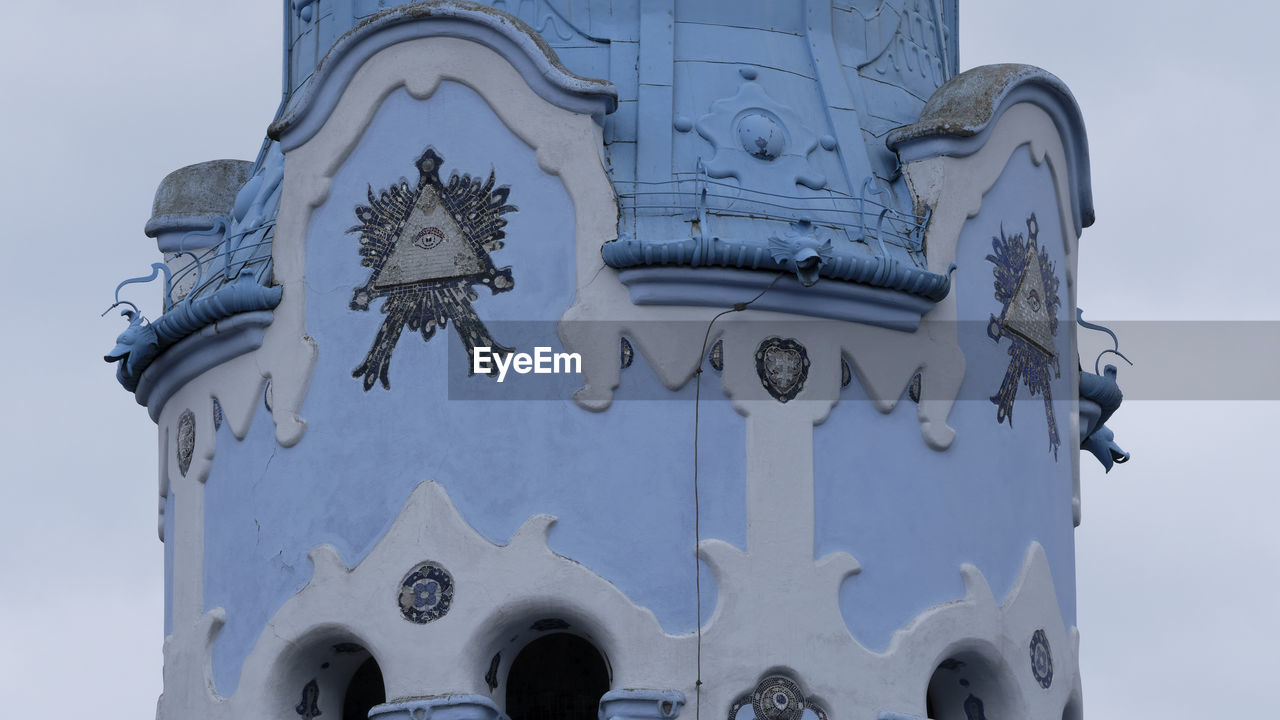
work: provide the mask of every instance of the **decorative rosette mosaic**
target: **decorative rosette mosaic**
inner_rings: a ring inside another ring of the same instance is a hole
[[[1032,672],[1038,683],[1045,689],[1049,688],[1052,682],[1053,672],[1053,666],[1051,653],[1047,637],[1043,629],[1037,629],[1033,634],[1030,644],[1030,659]]]
[[[796,681],[784,675],[772,675],[760,680],[753,692],[738,699],[731,708],[727,720],[738,720],[738,713],[749,704],[752,709],[756,720],[799,720],[806,709],[813,711],[820,720],[827,720],[827,715],[824,709],[807,698]]]
[[[424,562],[414,567],[404,578],[398,591],[398,601],[402,616],[411,622],[423,624],[439,619],[448,613],[453,600],[454,584],[450,573],[441,566],[432,562]]]

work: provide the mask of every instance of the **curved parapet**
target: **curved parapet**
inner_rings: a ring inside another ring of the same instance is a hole
[[[1076,233],[1094,222],[1087,139],[1082,116],[1072,93],[1060,79],[1043,69],[1023,64],[998,64],[975,68],[958,75],[939,88],[927,102],[918,121],[890,132],[885,140],[889,148],[896,151],[904,163],[936,156],[964,157],[972,154],[984,146],[992,129],[1008,108],[1020,103],[1032,103],[1048,113],[1058,130],[1069,166],[1072,212]]]
[[[172,172],[164,178],[156,192],[151,218],[144,227],[146,235],[156,238],[161,252],[175,252],[180,250],[207,247],[209,243],[192,242],[191,232],[211,229],[225,219],[228,211],[233,205],[237,193],[250,177],[254,163],[240,160],[213,160],[181,168]]]
[[[117,288],[116,305],[133,305],[119,299],[120,290],[131,283],[150,283],[163,273],[163,313],[149,323],[135,310],[125,312],[131,322],[104,359],[118,363],[117,379],[157,421],[165,402],[174,390],[203,371],[262,345],[262,329],[272,322],[272,311],[281,301],[283,288],[273,284],[271,252],[284,158],[276,145],[268,145],[260,163],[220,159],[183,168],[164,178],[157,191],[152,216],[144,230],[165,254],[166,263],[154,263],[152,275],[125,280]]]
[[[617,104],[617,91],[609,81],[581,77],[569,71],[542,37],[522,21],[506,13],[474,3],[455,0],[436,0],[389,9],[362,22],[337,41],[317,68],[308,85],[302,88],[268,130],[269,137],[280,140],[286,152],[303,144],[317,132],[333,111],[344,91],[365,61],[382,50],[405,41],[428,37],[452,37],[475,41],[497,52],[512,63],[532,89],[545,100],[563,108],[597,117],[613,111]]]

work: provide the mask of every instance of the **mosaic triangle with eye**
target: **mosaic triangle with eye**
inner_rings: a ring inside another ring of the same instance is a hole
[[[1059,281],[1047,251],[1038,246],[1038,222],[1033,212],[1027,219],[1027,234],[1006,235],[1002,226],[999,235],[992,238],[993,253],[985,256],[993,265],[995,299],[1003,305],[1000,316],[992,315],[988,324],[988,336],[997,342],[1008,335],[1010,362],[998,392],[989,399],[997,406],[997,422],[1013,424],[1013,407],[1020,384],[1025,384],[1032,395],[1041,395],[1044,401],[1050,447],[1056,460],[1061,442],[1052,405],[1051,380],[1060,376],[1059,363],[1054,342],[1058,327],[1057,311],[1061,302],[1058,293]]]
[[[354,211],[360,223],[347,232],[360,234],[361,265],[372,269],[365,284],[355,289],[349,308],[366,312],[376,298],[385,298],[380,311],[386,316],[363,362],[353,370],[352,377],[361,378],[366,392],[377,382],[389,390],[389,365],[395,347],[405,327],[428,341],[451,320],[470,358],[476,347],[490,347],[499,356],[512,351],[494,340],[470,303],[479,298],[474,286],[487,287],[494,295],[514,289],[511,267],[497,268],[489,254],[502,248],[507,221],[502,216],[518,209],[508,203],[509,187],[496,187],[492,171],[485,182],[467,175],[452,174],[446,184],[439,179],[443,158],[434,148],[427,148],[415,163],[420,175],[414,187],[405,179],[376,195],[370,185],[367,205],[358,205]]]

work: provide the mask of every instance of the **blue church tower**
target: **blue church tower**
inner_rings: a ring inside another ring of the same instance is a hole
[[[254,161],[217,160],[177,170],[162,181],[147,228],[165,259],[115,293],[129,323],[107,359],[159,427],[159,532],[165,548],[164,689],[158,719],[589,720],[960,720],[1083,717],[1075,607],[1074,528],[1079,523],[1079,448],[1110,465],[1127,459],[1104,424],[1121,403],[1115,369],[1080,369],[1076,272],[1080,232],[1094,221],[1084,121],[1070,92],[1053,74],[1025,65],[959,69],[956,0],[491,0],[291,0],[285,3],[284,100]],[[135,282],[163,281],[164,313],[148,321],[127,300]]]

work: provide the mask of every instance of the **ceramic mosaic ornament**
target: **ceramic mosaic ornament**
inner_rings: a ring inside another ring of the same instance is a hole
[[[1060,305],[1055,267],[1048,254],[1037,246],[1038,224],[1034,212],[1027,219],[1027,234],[1006,235],[1002,227],[999,236],[993,236],[993,253],[985,258],[993,263],[995,298],[1004,306],[999,316],[991,315],[987,334],[998,343],[1006,335],[1010,341],[1008,353],[1011,359],[998,393],[990,398],[997,407],[997,421],[1012,423],[1013,406],[1020,383],[1025,383],[1032,395],[1041,395],[1044,400],[1050,447],[1057,460],[1060,439],[1052,406],[1051,379],[1061,376],[1054,341],[1058,327],[1057,311]]]
[[[782,339],[777,337],[769,337],[759,345],[755,354],[757,371],[762,383],[771,396],[783,403],[795,398],[804,386],[810,364],[806,349],[793,338]]]
[[[624,336],[620,341],[620,367],[623,369],[629,368],[632,364],[634,360],[634,349],[629,340]]]
[[[1033,634],[1030,644],[1030,659],[1033,675],[1042,688],[1048,689],[1051,685],[1053,676],[1053,668],[1052,657],[1047,637],[1043,629],[1037,629]]]
[[[738,713],[749,704],[753,711],[755,720],[799,720],[806,709],[813,711],[820,720],[827,720],[827,715],[824,709],[808,700],[795,680],[783,675],[773,675],[765,678],[759,682],[753,692],[738,699],[730,709],[727,720],[738,720]]]
[[[195,416],[191,410],[187,409],[179,416],[177,430],[177,458],[180,472],[184,478],[189,470],[194,450],[195,438]]]
[[[963,709],[967,720],[987,720],[985,715],[983,701],[973,694],[969,694],[963,704]]]
[[[708,354],[708,360],[713,369],[717,372],[723,372],[723,340],[717,340],[712,346]]]
[[[402,616],[411,622],[423,624],[439,619],[448,613],[452,603],[454,588],[452,577],[442,566],[431,562],[425,562],[418,565],[406,575],[401,584],[398,596],[398,601]]]
[[[429,147],[416,162],[420,175],[415,187],[403,180],[375,196],[371,185],[368,192],[369,204],[355,207],[360,224],[347,231],[360,233],[361,264],[372,269],[366,284],[355,289],[349,308],[365,312],[376,298],[385,298],[380,311],[386,316],[363,362],[352,373],[368,392],[376,381],[389,390],[389,361],[402,331],[407,327],[427,341],[451,320],[470,357],[476,347],[490,347],[500,355],[512,351],[494,341],[470,303],[479,298],[473,286],[485,286],[495,295],[514,289],[511,267],[496,268],[489,255],[503,246],[505,214],[517,209],[507,203],[509,187],[496,187],[492,171],[486,181],[454,173],[445,185],[439,175],[443,157]]]
[[[305,720],[311,720],[323,714],[321,710],[318,706],[319,690],[317,681],[313,677],[305,686],[302,691],[300,701],[295,707],[295,711],[299,717]]]
[[[487,686],[491,692],[498,687],[498,672],[501,661],[501,653],[497,652],[492,658],[484,679]]]

